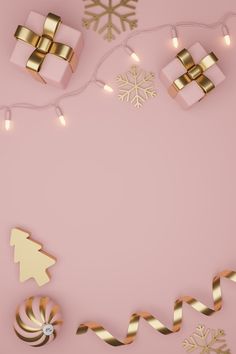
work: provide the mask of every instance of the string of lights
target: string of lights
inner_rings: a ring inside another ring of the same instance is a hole
[[[110,56],[119,49],[123,48],[124,52],[131,57],[132,60],[138,63],[140,59],[138,55],[129,44],[132,39],[143,34],[153,32],[157,32],[164,29],[169,30],[172,44],[176,50],[179,46],[179,29],[186,27],[191,27],[209,29],[220,29],[223,38],[226,46],[231,46],[231,38],[228,23],[229,19],[236,17],[236,13],[232,12],[228,12],[217,21],[209,24],[197,22],[179,22],[172,24],[169,23],[155,26],[140,30],[137,30],[128,35],[125,40],[108,50],[100,59],[97,64],[88,81],[81,86],[74,90],[61,95],[49,102],[44,104],[38,105],[25,102],[18,102],[7,105],[0,105],[0,111],[4,111],[4,129],[7,131],[11,130],[13,126],[13,110],[19,109],[38,110],[54,109],[57,119],[64,128],[66,125],[66,119],[61,104],[62,101],[68,98],[80,95],[92,84],[96,84],[100,88],[109,93],[113,93],[113,89],[110,85],[99,78],[99,71],[101,67]]]

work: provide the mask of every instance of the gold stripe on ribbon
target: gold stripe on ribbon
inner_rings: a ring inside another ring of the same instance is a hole
[[[59,43],[54,41],[54,38],[57,32],[61,22],[61,18],[51,13],[49,13],[46,18],[43,28],[43,33],[41,36],[37,34],[28,28],[24,26],[18,26],[18,27],[15,33],[15,38],[19,40],[23,41],[32,46],[36,48],[30,56],[26,64],[26,67],[31,74],[38,80],[45,83],[45,81],[40,74],[40,70],[47,54],[52,54],[68,62],[70,66],[73,73],[75,70],[76,61],[76,56],[73,49],[69,46],[65,44]]]
[[[192,56],[188,50],[184,49],[179,53],[178,52],[177,57],[183,65],[187,71],[173,82],[168,91],[171,96],[175,98],[179,91],[183,89],[189,84],[194,81],[196,82],[203,91],[205,95],[206,94],[213,90],[215,87],[214,83],[206,76],[205,77],[204,72],[214,65],[215,65],[218,60],[217,56],[213,52],[209,54],[202,59],[199,64],[195,64]]]
[[[225,278],[234,282],[236,282],[236,271],[226,270],[213,277],[212,290],[214,305],[213,310],[198,300],[190,296],[184,296],[176,300],[174,304],[173,325],[171,330],[151,314],[147,312],[139,312],[135,313],[131,316],[126,337],[122,341],[116,338],[102,326],[98,323],[94,322],[87,322],[79,326],[77,333],[79,335],[85,334],[88,330],[92,330],[98,337],[106,343],[112,346],[121,346],[133,343],[137,335],[140,319],[144,320],[155,330],[164,335],[172,334],[180,331],[183,318],[183,304],[185,303],[192,307],[193,309],[206,316],[210,316],[221,310],[223,302],[221,288],[221,278]]]

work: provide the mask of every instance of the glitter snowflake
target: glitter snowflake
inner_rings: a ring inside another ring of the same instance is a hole
[[[226,340],[222,337],[225,337],[225,332],[222,330],[206,329],[205,326],[200,325],[198,325],[195,331],[188,339],[184,340],[183,345],[187,352],[192,352],[198,350],[200,354],[214,353],[219,354],[229,354],[231,353],[229,349],[227,347]]]
[[[136,108],[140,108],[144,103],[148,99],[156,96],[157,94],[155,90],[153,81],[155,77],[153,73],[144,71],[136,66],[132,66],[130,70],[126,73],[117,76],[117,80],[119,91],[118,97],[122,101],[131,102]]]
[[[83,26],[88,29],[93,25],[93,30],[98,31],[99,35],[104,33],[104,37],[107,41],[111,41],[115,39],[115,35],[121,33],[121,30],[126,31],[128,25],[131,30],[137,27],[137,20],[133,18],[135,16],[136,4],[139,0],[82,0],[87,3],[85,6],[85,18],[83,18]],[[89,10],[92,9],[92,11]]]

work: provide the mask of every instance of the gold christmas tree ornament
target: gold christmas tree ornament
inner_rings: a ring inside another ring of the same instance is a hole
[[[30,234],[24,231],[14,227],[11,231],[10,245],[15,247],[14,254],[14,263],[20,263],[20,282],[24,282],[32,277],[36,281],[39,286],[43,286],[50,281],[50,277],[47,271],[47,269],[55,264],[56,262],[55,258],[49,255],[42,251],[42,245],[30,239]]]
[[[86,29],[90,29],[91,27],[100,34],[103,34],[103,38],[109,42],[115,39],[117,34],[118,36],[122,31],[126,31],[127,27],[131,30],[137,27],[137,20],[133,17],[137,14],[135,13],[137,0],[82,0],[86,3],[85,6],[85,10],[84,14],[85,16],[82,21],[83,25]]]
[[[201,354],[206,353],[229,354],[232,352],[228,348],[225,337],[225,332],[221,329],[209,329],[202,325],[196,327],[195,332],[188,338],[183,341],[183,347],[187,352],[191,353],[196,351]]]
[[[137,108],[142,107],[145,102],[150,98],[156,97],[157,93],[154,87],[154,81],[155,77],[153,73],[144,71],[136,66],[132,66],[130,70],[127,73],[118,75],[116,80],[118,85],[118,91],[119,89],[118,97],[121,101],[125,102],[129,102]]]
[[[45,345],[49,343],[55,339],[60,328],[62,324],[62,319],[59,306],[54,303],[50,298],[46,297],[30,297],[23,302],[18,308],[16,312],[14,327],[14,330],[18,338],[27,343],[31,346],[36,347],[40,347]]]

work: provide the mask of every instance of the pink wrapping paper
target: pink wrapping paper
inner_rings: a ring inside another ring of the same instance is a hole
[[[203,99],[205,95],[203,91],[200,87],[196,82],[197,81],[193,81],[180,91],[179,91],[175,99],[184,109],[188,109],[194,104]],[[160,77],[166,87],[169,88],[175,80],[185,73],[187,72],[185,68],[178,58],[174,58],[168,65],[162,69]],[[216,87],[225,80],[225,76],[217,64],[215,64],[210,68],[203,73],[213,82]],[[200,62],[208,53],[201,44],[197,42],[188,49],[194,60],[196,64]]]
[[[41,67],[40,74],[47,83],[64,89],[68,84],[70,80],[72,75],[72,71],[70,66],[68,62],[52,54],[47,54],[47,55]],[[83,47],[82,33],[79,31],[61,23],[57,32],[55,36],[55,41],[68,45],[73,48],[78,59]],[[10,61],[18,66],[24,70],[26,70],[26,65],[27,61],[34,49],[34,47],[20,40],[17,40],[13,52],[11,56]],[[35,12],[31,11],[24,25],[38,34],[41,35],[45,19],[45,16],[42,15]],[[77,60],[76,67],[78,64]]]

